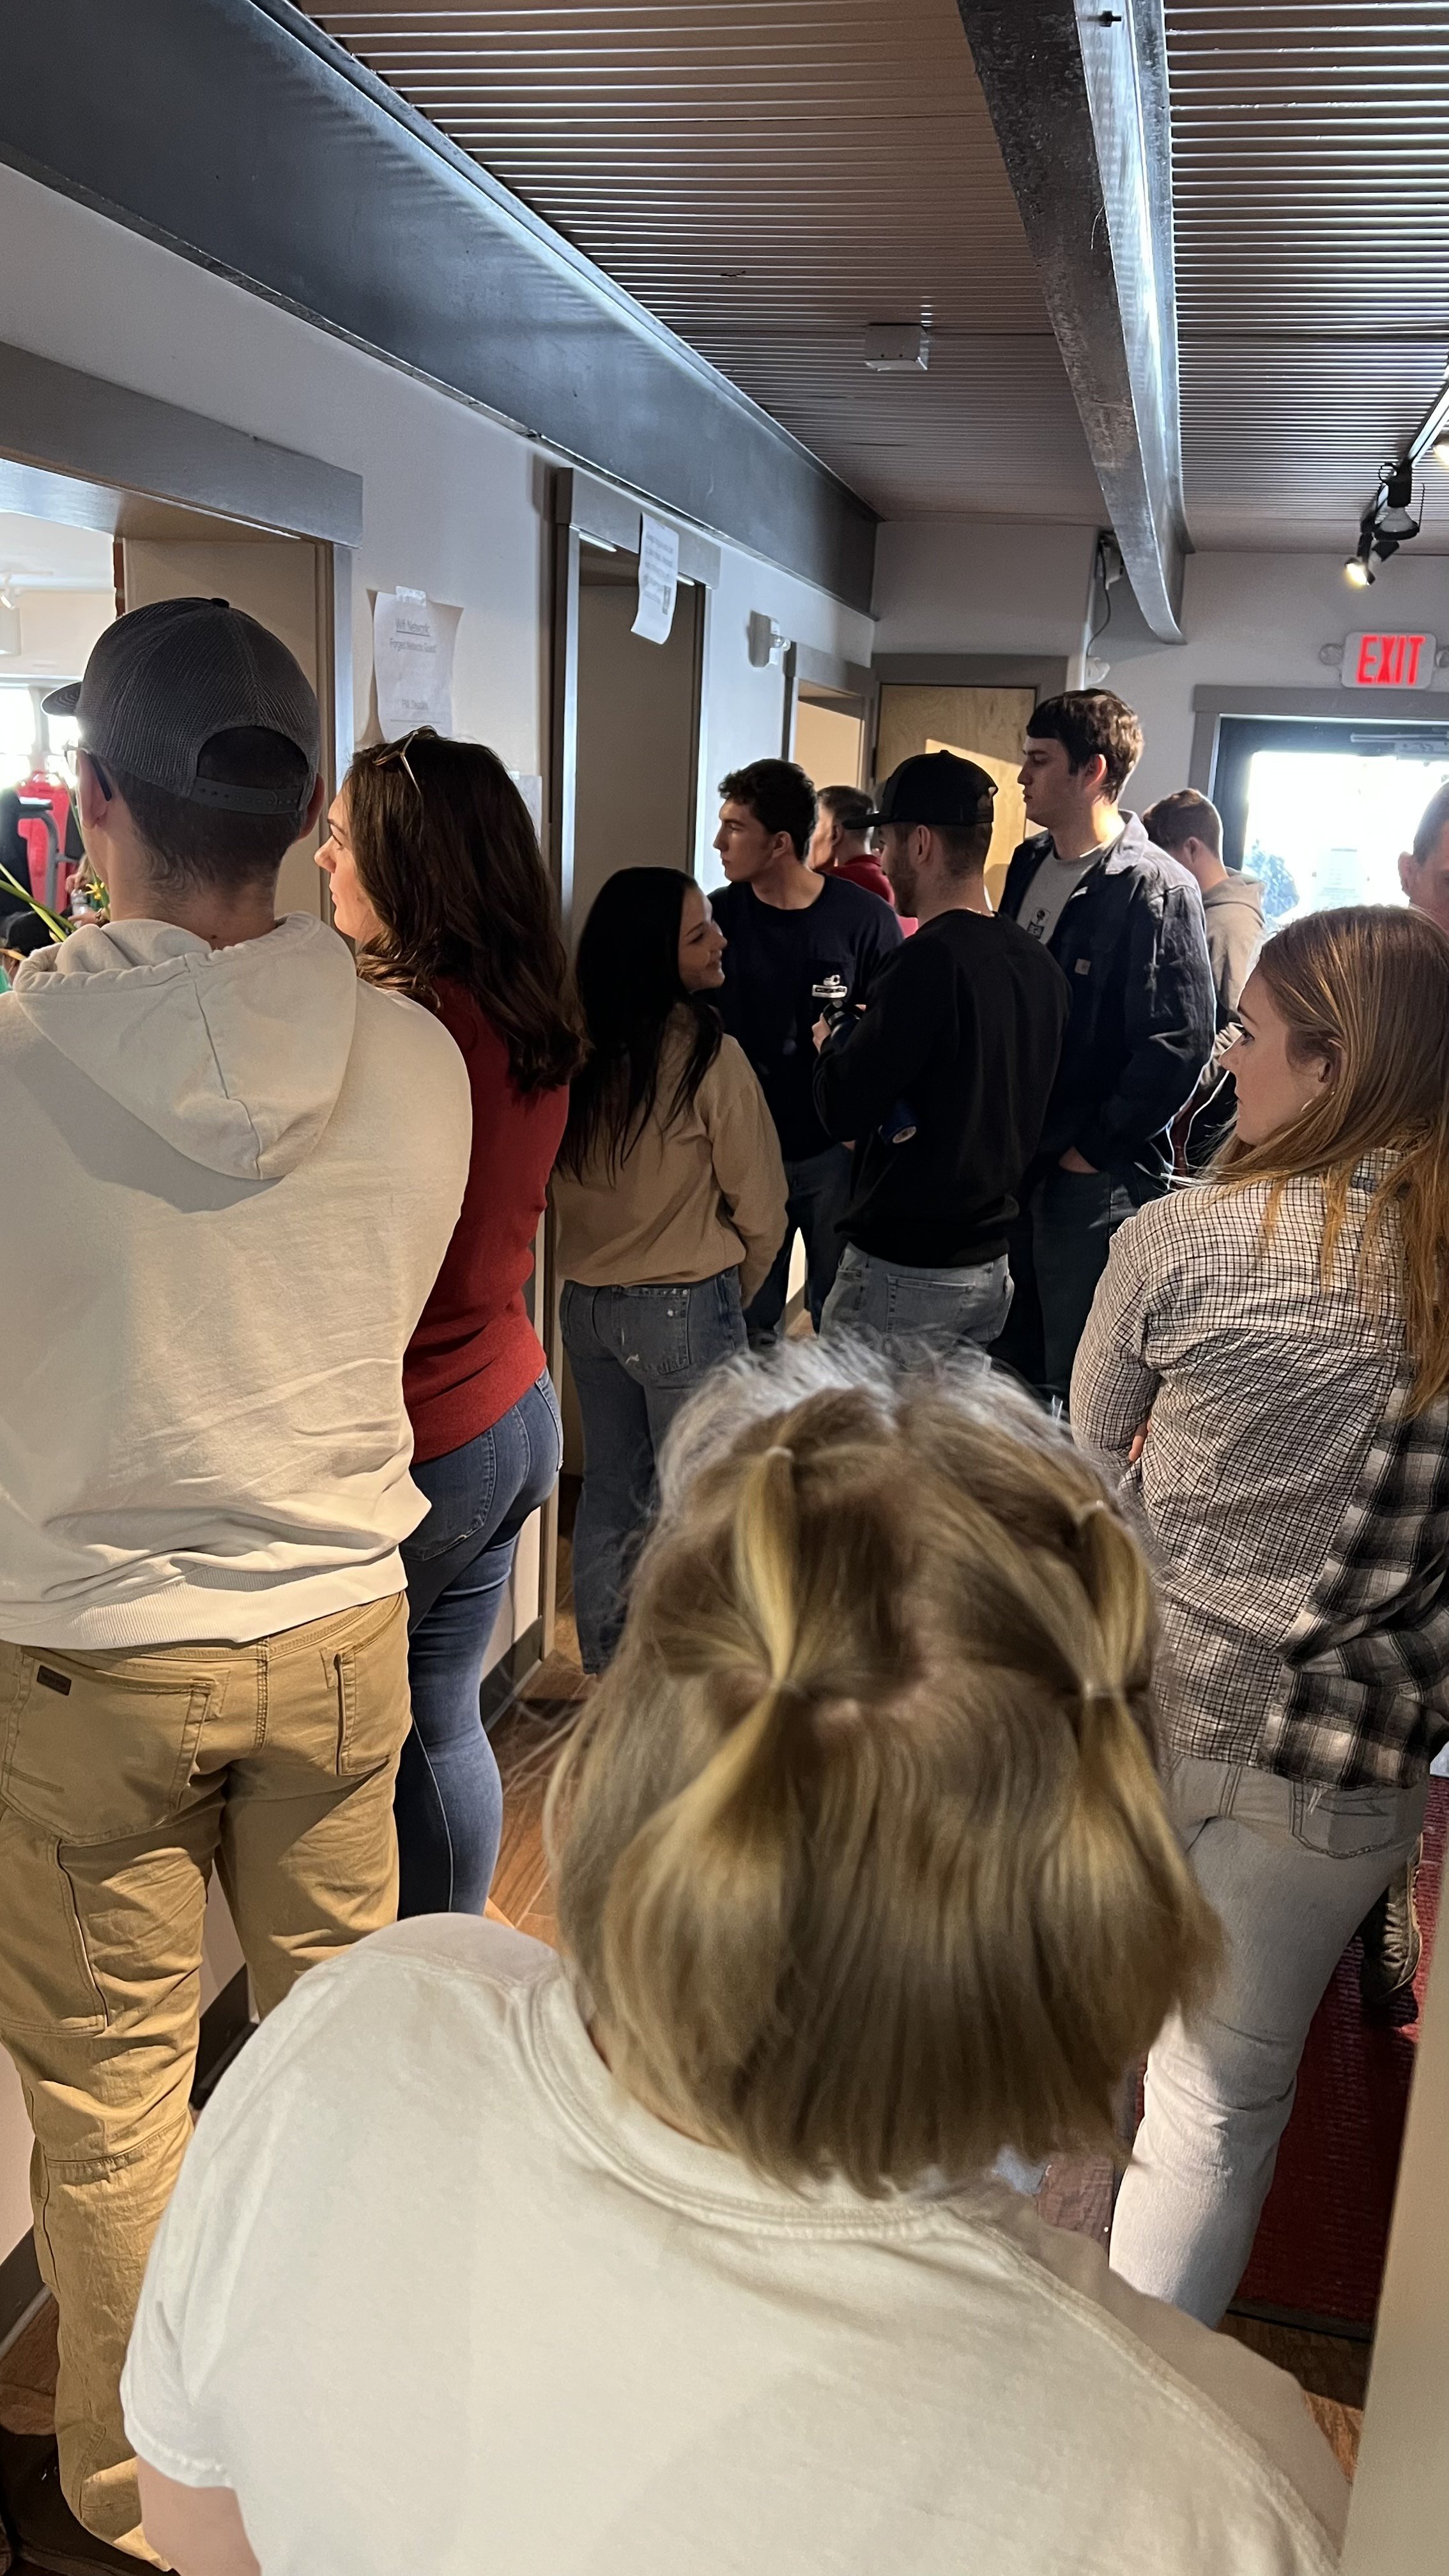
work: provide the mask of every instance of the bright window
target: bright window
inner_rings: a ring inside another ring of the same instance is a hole
[[[1449,758],[1265,749],[1252,754],[1249,770],[1243,872],[1263,882],[1265,917],[1271,922],[1343,904],[1401,902],[1398,857],[1411,844],[1418,821],[1433,792],[1449,778]]]

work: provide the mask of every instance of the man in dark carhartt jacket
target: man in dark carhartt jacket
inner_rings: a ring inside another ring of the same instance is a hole
[[[1118,800],[1143,746],[1133,711],[1111,692],[1091,689],[1044,701],[1030,717],[1021,779],[1028,819],[1040,828],[1011,861],[999,908],[1047,946],[1068,977],[1072,1010],[1039,1153],[1028,1179],[1009,1251],[1016,1299],[996,1353],[1047,1395],[1066,1401],[1075,1351],[1117,1226],[1170,1182],[1170,1122],[1194,1089],[1214,1044],[1215,996],[1200,893],[1188,871],[1149,841],[1139,818],[1121,811]]]

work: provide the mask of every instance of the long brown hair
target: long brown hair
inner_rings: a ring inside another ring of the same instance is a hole
[[[657,2115],[789,2183],[837,2172],[866,2194],[980,2172],[1006,2144],[1033,2158],[1078,2142],[1111,2149],[1114,2086],[1169,2013],[1200,1996],[1219,1956],[1218,1932],[1168,1817],[1153,1760],[1151,1587],[1141,1556],[1088,1464],[1023,1395],[963,1370],[892,1375],[868,1356],[829,1342],[715,1373],[665,1451],[661,1516],[640,1564],[622,1644],[552,1777],[546,1817],[564,1945],[577,1965],[616,2078]]]
[[[1406,1345],[1415,1373],[1409,1405],[1416,1413],[1449,1390],[1449,940],[1429,918],[1408,908],[1367,906],[1327,910],[1292,921],[1263,947],[1255,969],[1287,1031],[1290,1062],[1327,1061],[1331,1077],[1309,1107],[1285,1127],[1254,1145],[1229,1145],[1211,1177],[1223,1187],[1270,1183],[1264,1233],[1270,1234],[1288,1181],[1309,1176],[1321,1180],[1324,1199],[1323,1267],[1326,1276],[1346,1220],[1352,1174],[1367,1155],[1386,1155],[1389,1163],[1374,1188],[1363,1233],[1361,1260],[1367,1266],[1387,1257],[1401,1298]]]
[[[506,1043],[513,1085],[522,1095],[567,1083],[584,1058],[580,1017],[554,895],[527,807],[502,762],[483,745],[440,736],[425,726],[403,740],[357,751],[347,777],[348,825],[359,882],[384,927],[358,961],[368,977],[427,1002],[441,977],[464,984]]]

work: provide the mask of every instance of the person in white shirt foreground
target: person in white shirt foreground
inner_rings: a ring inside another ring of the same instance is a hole
[[[1152,1758],[1152,1602],[1142,1560],[1090,1469],[1025,1399],[978,1376],[924,1373],[899,1381],[844,1344],[719,1371],[665,1445],[661,1518],[641,1560],[622,1642],[554,1776],[548,1821],[565,1958],[488,1921],[416,1919],[311,1974],[253,2041],[204,2114],[151,2264],[124,2385],[151,2540],[187,2576],[549,2570],[549,2576],[848,2576],[909,2567],[915,2576],[1327,2576],[1345,2510],[1344,2482],[1289,2378],[1113,2277],[1098,2246],[1050,2229],[990,2172],[1003,2148],[1035,2158],[1071,2141],[1110,2144],[1114,2087],[1169,2011],[1200,1993],[1217,1960],[1217,1932],[1167,1821]]]

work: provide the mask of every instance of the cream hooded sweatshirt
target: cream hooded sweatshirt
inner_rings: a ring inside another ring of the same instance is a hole
[[[0,1635],[13,1644],[118,1651],[188,1640],[246,1641],[388,1595],[404,1585],[398,1546],[426,1509],[408,1474],[412,1443],[401,1392],[401,1359],[458,1217],[472,1136],[468,1076],[451,1038],[424,1009],[359,983],[345,943],[317,920],[292,914],[269,935],[216,951],[184,928],[146,920],[86,928],[25,964],[0,1009]]]

